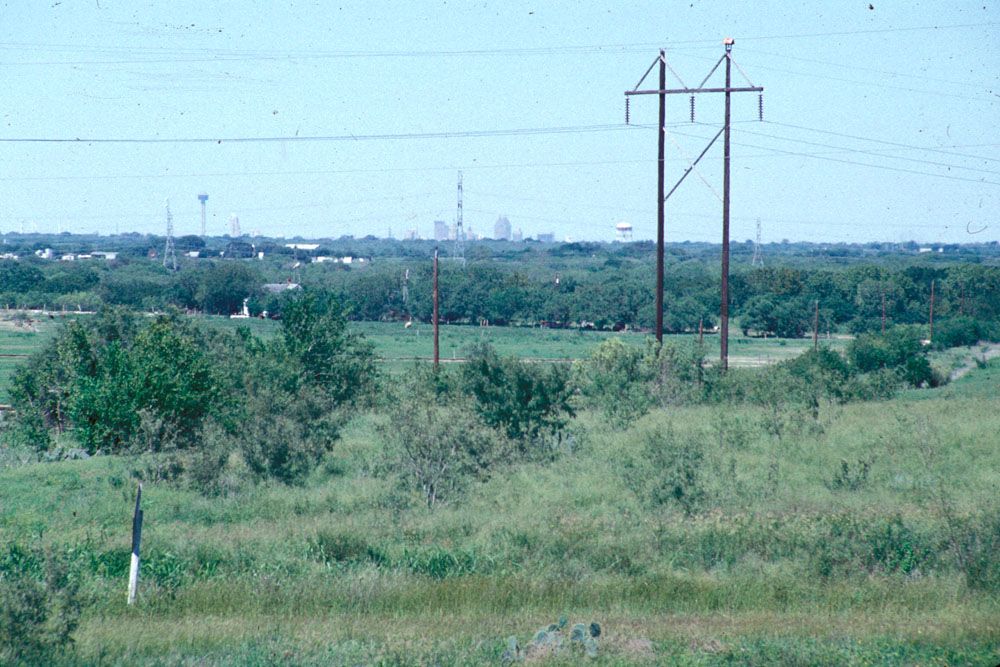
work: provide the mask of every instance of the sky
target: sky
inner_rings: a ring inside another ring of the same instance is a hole
[[[1000,13],[994,0],[745,2],[404,1],[275,1],[14,0],[0,4],[0,232],[165,233],[168,198],[176,235],[200,233],[199,193],[207,192],[207,234],[225,235],[235,214],[244,233],[289,237],[395,236],[414,228],[423,237],[432,237],[434,220],[456,222],[458,172],[462,172],[464,229],[489,237],[502,214],[528,238],[544,232],[576,241],[612,241],[616,223],[630,222],[636,240],[657,238],[657,97],[634,96],[625,122],[625,97],[665,48],[669,88],[697,87],[724,53],[723,38],[733,38],[733,85],[764,86],[762,122],[756,92],[732,93],[731,234],[735,242],[754,238],[760,223],[761,241],[967,243],[1000,240]],[[723,152],[720,138],[666,202],[666,241],[721,241]],[[693,123],[688,95],[667,96],[665,177],[668,191],[723,126],[724,94],[700,94]],[[722,66],[705,85],[724,85]],[[656,89],[655,67],[640,88]]]

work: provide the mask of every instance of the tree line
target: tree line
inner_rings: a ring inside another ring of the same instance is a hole
[[[280,289],[264,290],[263,284],[298,284],[332,291],[347,306],[347,318],[371,321],[410,318],[429,322],[432,311],[432,262],[400,258],[369,262],[361,269],[347,265],[289,263],[285,258],[266,261],[223,259],[189,261],[175,274],[150,261],[102,262],[44,262],[0,260],[0,306],[94,311],[106,304],[158,312],[170,307],[221,315],[239,312],[245,302],[252,314],[279,316],[289,294]],[[934,290],[934,315],[945,329],[949,320],[961,320],[960,327],[972,338],[995,337],[1000,311],[1000,267],[981,263],[860,264],[843,267],[817,261],[815,267],[779,266],[736,268],[730,279],[730,313],[744,334],[795,337],[812,331],[817,304],[821,331],[845,330],[854,333],[881,330],[884,324],[928,324]],[[623,247],[611,253],[573,244],[538,253],[480,258],[463,267],[449,260],[440,262],[440,313],[443,321],[453,323],[596,328],[600,329],[649,328],[655,323],[654,266],[642,248]],[[718,269],[713,263],[675,251],[668,258],[665,280],[664,328],[669,332],[711,330],[717,323],[720,303]]]

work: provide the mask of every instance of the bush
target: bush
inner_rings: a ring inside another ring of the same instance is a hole
[[[703,446],[697,437],[678,437],[670,424],[662,425],[657,424],[640,432],[638,437],[639,443],[638,456],[626,459],[624,463],[625,482],[637,495],[649,504],[655,506],[677,503],[688,516],[700,508],[707,496],[701,479],[701,469],[704,457]]]
[[[968,317],[957,317],[936,320],[934,326],[933,347],[940,349],[974,345],[981,339],[987,337],[986,332],[975,319]]]
[[[5,554],[0,555],[0,660],[5,664],[39,664],[53,661],[53,657],[73,643],[72,635],[78,624],[81,606],[77,591],[78,585],[74,576],[70,573],[66,559],[52,551],[45,553],[13,543],[7,546]]]
[[[400,391],[390,407],[388,422],[381,430],[386,447],[388,465],[396,474],[419,489],[428,509],[433,509],[438,502],[456,497],[471,481],[486,479],[491,465],[509,459],[510,446],[501,433],[489,428],[470,406],[466,406],[460,398],[452,397],[447,405],[440,405],[432,387],[421,382],[417,374]]]
[[[354,533],[342,530],[322,529],[308,541],[308,549],[311,557],[325,564],[350,565],[366,563],[372,563],[376,565],[383,565],[386,560],[384,553],[369,543],[365,538]]]
[[[625,425],[647,412],[654,403],[648,385],[655,377],[655,366],[651,365],[648,357],[641,348],[628,345],[617,336],[602,342],[591,354],[589,358],[574,365],[574,380],[589,403],[600,410],[617,425]]]
[[[474,347],[470,352],[470,358],[461,371],[462,386],[475,399],[476,410],[488,425],[501,431],[526,451],[529,445],[544,436],[559,433],[574,412],[568,401],[572,391],[568,369],[556,364],[547,365],[531,364],[512,358],[500,358],[490,346],[483,344]]]

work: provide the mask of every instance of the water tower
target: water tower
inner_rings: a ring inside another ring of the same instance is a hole
[[[633,228],[631,224],[623,221],[616,225],[615,232],[615,238],[616,242],[632,242],[632,234]]]
[[[203,238],[206,234],[206,203],[208,199],[208,194],[203,192],[198,195],[198,199],[201,205],[201,235]]]

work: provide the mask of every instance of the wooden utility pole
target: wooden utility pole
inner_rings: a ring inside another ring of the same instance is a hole
[[[438,282],[438,252],[435,248],[433,271],[433,363],[436,371],[439,364],[439,308],[438,303],[439,299]]]
[[[659,61],[659,93],[658,156],[657,235],[656,338],[658,343],[657,354],[662,346],[663,326],[664,263],[665,198],[664,194],[665,182],[664,170],[665,162],[665,74],[666,65],[665,51],[661,49]]]
[[[818,304],[818,300],[816,300],[814,306],[814,350],[818,350],[818,327],[819,323]]]
[[[726,52],[725,91],[724,146],[723,215],[721,274],[720,360],[723,371],[728,370],[729,294],[728,284],[729,270],[729,235],[730,213],[730,120],[731,98],[731,59],[729,55],[733,45],[733,40],[727,38],[724,42]]]
[[[930,298],[929,321],[929,340],[933,341],[933,327],[934,305],[934,279],[931,282]]]

